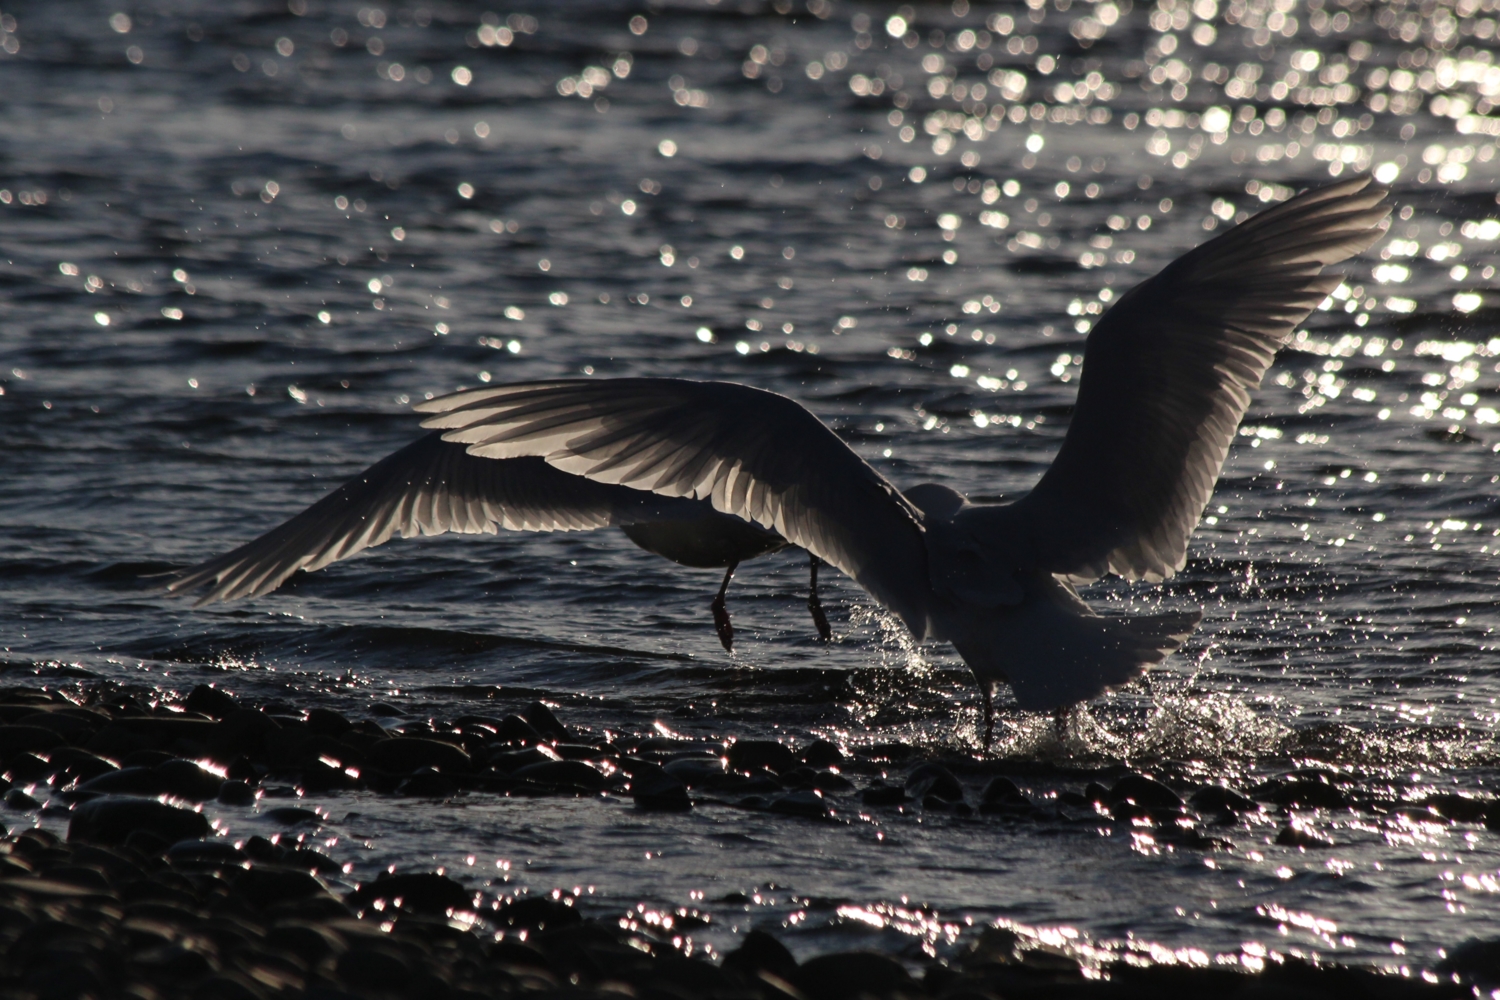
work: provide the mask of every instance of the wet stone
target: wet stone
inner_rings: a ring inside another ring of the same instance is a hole
[[[223,783],[222,778],[191,761],[176,759],[161,763],[153,769],[160,779],[167,794],[191,801],[204,801],[216,798]]]
[[[40,802],[20,788],[13,788],[5,793],[4,802],[6,808],[17,811],[30,811],[42,808]]]
[[[5,775],[8,780],[18,783],[31,783],[45,778],[59,769],[48,760],[29,752],[23,752],[10,759],[6,766]]]
[[[725,955],[722,964],[724,968],[740,973],[743,977],[752,982],[756,981],[763,970],[790,984],[797,977],[798,965],[790,951],[780,942],[764,931],[752,930],[742,940],[739,947]]]
[[[323,818],[316,811],[300,807],[284,806],[264,810],[261,815],[283,826],[293,826],[306,823],[318,823]]]
[[[402,909],[417,913],[441,915],[450,910],[469,911],[474,909],[473,894],[454,879],[435,873],[407,873],[387,875],[360,886],[346,897],[348,904],[357,911],[371,909],[378,900],[389,906],[398,905]]]
[[[206,836],[210,829],[208,821],[202,814],[148,799],[102,797],[82,803],[73,810],[68,831],[68,840],[109,845],[123,843],[134,833],[145,833],[162,839],[168,844],[181,840]]]
[[[1214,785],[1206,785],[1194,792],[1190,799],[1190,803],[1194,809],[1204,813],[1226,811],[1235,813],[1259,811],[1260,806],[1254,800],[1226,786]]]
[[[559,741],[566,741],[570,739],[569,731],[546,704],[539,701],[530,705],[520,716],[546,738]]]
[[[682,811],[692,808],[686,784],[659,767],[648,765],[637,769],[630,780],[631,793],[637,808],[649,811]]]
[[[578,787],[590,791],[600,791],[608,785],[608,778],[597,769],[581,761],[550,761],[529,765],[514,772],[515,777],[530,781]]]
[[[929,762],[918,767],[909,774],[905,784],[906,792],[914,798],[925,798],[931,796],[952,802],[964,799],[964,789],[958,779],[943,765]]]
[[[505,773],[512,773],[530,765],[556,761],[561,758],[546,746],[536,746],[518,750],[508,750],[490,754],[487,760],[488,765],[498,771]]]
[[[544,930],[575,925],[581,923],[583,919],[575,907],[564,902],[544,897],[532,897],[526,896],[502,905],[495,914],[495,921],[501,928],[510,929]]]
[[[863,804],[876,807],[898,805],[908,800],[905,789],[901,786],[889,784],[881,780],[877,780],[861,792],[861,800]]]
[[[1320,779],[1300,779],[1284,783],[1272,791],[1270,798],[1280,806],[1311,809],[1316,808],[1338,809],[1349,807],[1348,795],[1338,787]]]
[[[234,712],[238,707],[237,701],[231,693],[210,685],[200,684],[191,691],[184,703],[184,707],[190,711],[218,719],[223,719]]]
[[[308,712],[307,723],[309,731],[315,734],[335,737],[340,736],[350,731],[353,727],[353,723],[340,713],[331,709],[321,708],[313,708]]]
[[[718,757],[707,758],[697,756],[672,760],[663,765],[663,771],[682,782],[690,788],[709,783],[725,774],[725,761]]]
[[[459,747],[442,741],[408,737],[399,737],[378,742],[371,750],[370,761],[373,766],[394,774],[410,774],[424,767],[463,772],[472,770],[472,761],[468,754]]]
[[[871,952],[851,952],[819,956],[808,960],[797,969],[793,981],[807,996],[816,1000],[854,1000],[863,996],[886,997],[918,993],[920,989],[900,963],[887,956]]]
[[[1119,779],[1109,790],[1105,801],[1112,807],[1119,803],[1128,802],[1147,808],[1181,809],[1184,804],[1182,798],[1173,790],[1161,782],[1143,775],[1127,774]]]
[[[546,739],[541,732],[524,718],[518,715],[509,715],[502,720],[498,736],[500,740],[534,745],[544,743]]]
[[[840,766],[847,761],[847,755],[835,744],[825,739],[820,738],[811,743],[801,751],[800,757],[803,763],[810,767],[819,769]]]
[[[442,798],[451,797],[459,791],[459,787],[452,779],[431,767],[425,767],[417,770],[397,786],[396,794],[415,797]]]
[[[764,768],[777,773],[795,768],[801,763],[792,749],[776,741],[764,740],[738,740],[729,747],[726,754],[730,766],[735,770],[748,771]]]
[[[772,812],[808,818],[824,818],[828,816],[828,807],[821,793],[811,788],[787,793],[770,800],[766,808]]]
[[[1335,846],[1335,841],[1328,835],[1307,826],[1297,823],[1291,823],[1282,829],[1275,839],[1275,844],[1303,848],[1330,848]]]

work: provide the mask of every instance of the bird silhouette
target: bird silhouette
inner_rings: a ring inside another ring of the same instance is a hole
[[[668,550],[704,522],[715,539],[730,536],[710,512],[771,533],[764,545],[795,544],[854,579],[919,638],[951,641],[981,687],[987,748],[993,733],[993,688],[1007,682],[1022,710],[1060,710],[1129,681],[1176,650],[1202,619],[1199,610],[1100,617],[1075,590],[1106,575],[1160,583],[1184,567],[1189,539],[1210,496],[1252,392],[1295,327],[1342,281],[1322,270],[1367,248],[1380,236],[1387,191],[1361,176],[1304,193],[1253,217],[1183,256],[1115,301],[1088,336],[1076,405],[1059,454],[1034,488],[1011,504],[972,503],[948,486],[924,483],[901,492],[796,400],[736,383],[657,378],[567,379],[467,389],[417,404],[424,425],[477,461],[532,461],[534,493],[497,485],[494,498],[403,483],[381,493],[384,515],[329,532],[339,516],[310,517],[358,480],[267,536],[184,574],[171,587],[181,590],[212,583],[208,598],[269,590],[295,568],[321,566],[400,530],[476,530],[644,525],[637,543],[689,564]],[[413,446],[448,455],[427,438]],[[692,516],[665,503],[694,503]]]

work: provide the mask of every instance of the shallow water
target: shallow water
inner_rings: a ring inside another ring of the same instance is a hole
[[[181,691],[208,679],[250,698],[365,712],[384,701],[408,719],[509,711],[543,695],[569,724],[613,732],[835,740],[854,750],[897,741],[928,755],[971,753],[978,699],[951,649],[913,646],[847,581],[823,578],[837,641],[820,646],[805,611],[806,561],[788,552],[742,566],[729,593],[740,643],[722,652],[706,609],[719,573],[671,567],[613,533],[400,542],[241,604],[200,609],[156,595],[139,577],[203,559],[270,527],[418,433],[407,403],[466,384],[568,375],[682,375],[749,382],[799,398],[900,486],[935,480],[985,499],[1018,495],[1037,479],[1065,431],[1087,324],[1111,298],[1237,217],[1336,174],[1372,167],[1395,178],[1397,218],[1266,377],[1181,575],[1162,588],[1100,584],[1088,596],[1101,604],[1204,608],[1205,622],[1186,649],[1139,684],[1097,701],[1059,744],[1049,723],[1003,712],[1002,769],[1039,798],[1119,768],[1247,786],[1316,762],[1359,799],[1391,803],[1440,789],[1491,792],[1500,780],[1496,671],[1500,306],[1493,0],[1434,6],[1245,3],[922,6],[703,4],[652,8],[636,34],[629,5],[559,2],[485,18],[465,7],[379,8],[311,0],[294,6],[8,4],[0,44],[1,644],[13,679]],[[1233,847],[1193,849],[1107,825],[858,810],[836,824],[707,805],[681,817],[636,813],[621,801],[466,797],[431,807],[362,794],[328,797],[330,851],[362,873],[437,865],[500,891],[573,892],[596,914],[692,907],[714,917],[694,946],[723,950],[748,926],[776,928],[799,953],[874,945],[920,962],[1001,919],[1088,959],[1260,963],[1288,953],[1419,971],[1463,938],[1500,936],[1500,833],[1367,810],[1308,813],[1336,846],[1305,850],[1271,843],[1284,821],[1268,813],[1214,831]],[[226,810],[231,835],[271,825]]]

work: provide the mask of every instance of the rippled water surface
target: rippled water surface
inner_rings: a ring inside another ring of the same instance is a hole
[[[137,5],[10,3],[0,17],[0,643],[11,682],[183,691],[205,680],[284,706],[395,707],[384,723],[513,711],[540,696],[591,733],[835,740],[898,782],[917,759],[946,756],[975,793],[989,773],[1007,773],[1049,811],[1027,820],[863,808],[850,796],[827,823],[706,804],[683,816],[635,813],[628,800],[465,797],[424,806],[362,793],[327,798],[335,853],[361,872],[436,866],[513,891],[574,891],[598,915],[691,906],[713,917],[698,941],[720,951],[751,925],[777,929],[802,954],[844,946],[942,954],[998,918],[1094,958],[1129,951],[1148,961],[1261,963],[1289,954],[1418,970],[1463,938],[1500,936],[1500,833],[1392,810],[1438,790],[1490,795],[1500,780],[1496,661],[1500,357],[1494,0],[1422,5],[1252,0],[879,6],[824,0],[650,6],[558,2],[489,13],[474,5],[371,7],[328,0],[220,4],[167,0]],[[681,569],[634,548],[620,532],[403,541],[240,604],[195,610],[139,579],[213,555],[277,523],[418,433],[410,401],[479,382],[562,376],[675,375],[744,381],[798,398],[900,486],[931,480],[992,500],[1033,484],[1065,433],[1088,326],[1111,298],[1227,224],[1305,186],[1365,168],[1394,181],[1393,226],[1278,359],[1251,408],[1182,575],[1161,588],[1100,584],[1087,595],[1098,604],[1204,608],[1205,622],[1186,649],[1139,684],[1099,700],[1058,740],[1050,722],[1003,710],[1000,761],[975,762],[976,693],[949,647],[913,647],[848,580],[823,578],[836,641],[819,645],[805,609],[806,561],[790,551],[742,566],[729,593],[740,642],[725,655],[706,609],[719,572]],[[1059,812],[1056,797],[1129,767],[1185,783],[1223,780],[1242,788],[1315,768],[1360,807],[1298,813],[1334,847],[1278,846],[1275,808],[1208,830],[1218,847]],[[262,822],[226,812],[232,833]]]

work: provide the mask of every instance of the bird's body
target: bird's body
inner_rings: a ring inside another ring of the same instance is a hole
[[[735,383],[636,378],[561,380],[467,389],[416,405],[425,425],[472,458],[501,464],[528,458],[561,476],[550,510],[557,528],[565,515],[593,526],[630,523],[637,544],[692,566],[704,548],[702,506],[776,534],[759,542],[796,544],[845,573],[897,615],[917,638],[950,641],[974,672],[988,705],[992,686],[1009,682],[1022,709],[1054,709],[1082,701],[1133,678],[1177,649],[1201,618],[1197,610],[1129,617],[1100,617],[1074,589],[1111,572],[1130,580],[1161,581],[1177,572],[1253,390],[1292,330],[1342,280],[1321,270],[1368,247],[1380,235],[1385,191],[1359,178],[1311,191],[1255,217],[1182,257],[1119,299],[1090,333],[1075,412],[1058,456],[1034,490],[1010,504],[974,504],[946,486],[926,483],[901,492],[795,400]],[[209,598],[273,589],[263,584],[290,563],[267,559],[273,533],[243,549],[187,572],[173,588],[211,587]],[[539,527],[546,516],[501,510],[502,503],[467,524]],[[395,529],[428,533],[440,516],[383,520],[381,542]],[[343,542],[298,563],[309,570],[353,551]],[[689,516],[671,503],[698,504]]]

